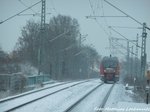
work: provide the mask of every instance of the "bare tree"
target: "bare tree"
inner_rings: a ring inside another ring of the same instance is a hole
[[[34,21],[28,21],[26,26],[22,28],[22,35],[19,39],[17,45],[16,50],[18,54],[23,61],[27,61],[31,63],[33,66],[37,67],[38,63],[38,51],[40,44],[40,40],[42,40],[41,50],[42,50],[41,58],[42,62],[41,71],[44,73],[49,74],[51,78],[56,79],[60,79],[87,78],[85,74],[92,74],[88,72],[91,70],[89,69],[94,66],[98,59],[98,54],[95,49],[92,48],[88,46],[82,46],[84,47],[79,46],[78,41],[79,36],[80,34],[79,25],[77,20],[68,16],[59,15],[51,18],[48,24],[45,25],[45,29],[43,37],[40,36],[40,27],[39,23],[35,23]],[[77,53],[83,50],[85,52],[81,52],[81,54],[76,56],[76,52]]]

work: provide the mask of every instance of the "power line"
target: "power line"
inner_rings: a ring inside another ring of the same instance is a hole
[[[111,15],[113,16],[106,16],[102,15],[104,16],[86,16],[86,18],[94,17],[93,18],[99,17],[106,18],[106,17],[109,18],[115,18],[118,17],[116,18],[120,17],[122,18],[123,17],[129,17],[127,16],[118,16],[120,15],[116,16]]]
[[[100,28],[109,36],[109,34],[105,29],[104,27],[103,29],[103,27],[98,21],[95,17],[94,19]],[[89,0],[89,3],[92,10],[93,15],[95,15],[95,14],[91,1]],[[86,17],[88,17],[87,15]]]
[[[48,41],[52,42],[58,38],[59,38],[68,33],[70,32],[68,31],[66,32],[64,32],[62,33],[50,40]]]
[[[114,38],[113,36],[112,38],[109,39],[112,39],[112,45],[113,45],[113,47],[115,47],[115,49],[117,49],[118,50],[118,48],[116,48],[117,46],[120,46],[122,48],[126,50],[128,49],[120,43],[118,42],[118,40],[126,40],[126,39],[121,39],[121,38]],[[129,51],[130,53],[136,56],[136,54],[130,51]],[[135,41],[135,40],[127,40],[128,41],[132,42],[132,41]],[[136,46],[137,46],[137,43],[136,43]],[[114,39],[115,41],[113,41]],[[138,41],[136,40],[136,42]],[[116,45],[116,46],[115,45]]]
[[[124,39],[129,40],[129,39],[124,36],[120,33],[111,27],[108,28],[110,28],[115,32],[124,38]]]
[[[111,27],[110,27],[112,30],[121,36],[126,40],[131,42],[132,44],[137,45],[132,41],[134,40],[130,40],[120,33]],[[142,47],[140,46],[136,46],[140,48]]]
[[[91,1],[89,0],[89,3],[92,10],[92,12],[95,16],[95,14]]]
[[[134,29],[142,29],[142,27],[132,27],[120,26],[108,26],[111,27],[117,28],[121,28]]]
[[[58,13],[55,7],[54,1],[52,0],[51,1],[51,3],[53,8],[52,9],[57,13]]]
[[[18,0],[22,5],[28,8],[29,6],[28,7],[25,3],[20,0]],[[32,12],[36,13],[38,12],[36,12],[32,9],[30,9]]]
[[[60,34],[59,34],[52,39],[47,41],[49,41],[52,42],[57,39],[70,32],[70,30],[68,30],[64,32]],[[74,27],[78,26],[79,25],[74,25]]]
[[[124,14],[128,17],[135,21],[136,22],[141,25],[143,25],[143,24],[131,16],[120,9],[112,4],[106,0],[103,0],[111,6],[118,10]]]
[[[126,56],[126,54],[118,49],[117,46],[112,45],[113,48],[117,51],[115,54],[119,54],[117,52],[118,52],[123,55]],[[107,49],[112,49],[110,47]]]
[[[30,10],[35,14],[20,14],[17,16],[41,16],[41,13],[35,11],[31,8]],[[18,0],[23,6],[28,7],[24,2],[21,1],[23,0]],[[48,14],[52,14],[50,13],[44,13],[47,15]]]
[[[36,13],[34,14],[20,14],[17,16],[41,16],[41,13]],[[50,13],[46,13],[46,15],[48,14],[52,14]]]
[[[30,9],[34,6],[40,3],[42,1],[40,1],[27,8],[12,16],[11,16],[8,18],[0,22],[0,24],[1,24],[15,17],[29,9]]]
[[[105,2],[109,4],[109,5],[113,7],[124,14],[128,17],[130,18],[139,24],[143,26],[143,24],[131,16],[120,9],[112,4],[106,0],[104,0]],[[150,30],[150,28],[146,26],[144,27],[149,30]]]
[[[94,19],[101,29],[109,36],[109,33],[104,29],[106,28],[102,28],[104,27],[99,23],[97,19],[96,18]]]

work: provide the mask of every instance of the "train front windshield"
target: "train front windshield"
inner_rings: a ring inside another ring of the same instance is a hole
[[[118,63],[117,60],[110,59],[106,59],[108,60],[103,61],[103,64],[104,68],[116,68]]]

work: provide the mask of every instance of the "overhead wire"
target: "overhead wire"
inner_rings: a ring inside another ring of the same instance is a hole
[[[66,32],[64,32],[58,35],[52,39],[48,41],[52,42],[58,38],[59,38],[68,33],[70,32],[68,31]]]
[[[105,33],[106,34],[109,36],[109,34],[102,25],[98,22],[97,18],[94,18],[94,19],[98,25]],[[89,3],[92,10],[93,15],[95,15],[95,10],[94,12],[93,6],[90,0],[89,1]]]
[[[127,48],[118,42],[117,44],[115,41],[115,44],[121,47],[126,50],[127,50]],[[137,55],[129,50],[129,54],[130,53],[136,56]]]
[[[36,16],[41,16],[41,15],[40,11],[37,12],[35,11],[31,8],[30,10],[35,14],[20,14],[17,16],[31,16],[29,15]],[[18,0],[23,6],[28,7],[28,5],[27,5],[23,2],[21,1],[23,0]],[[48,14],[52,14],[50,13],[45,13]]]
[[[98,21],[99,20],[95,19],[96,22],[100,28],[104,31],[107,36],[111,36],[110,35],[105,29]]]
[[[109,16],[105,15],[107,16],[86,16],[87,18],[90,17],[94,17],[92,18],[96,17],[107,18],[105,17],[113,18],[117,18],[115,17],[119,18],[118,17],[122,18],[123,17],[128,17],[126,16]]]
[[[21,1],[23,0],[18,0],[21,4],[27,8],[28,7],[30,6],[28,6],[23,2]],[[32,9],[32,8],[30,10],[34,13],[38,13]]]
[[[143,26],[143,24],[133,17],[123,11],[111,3],[106,0],[104,0],[105,2],[116,9],[121,12],[125,15],[133,20],[139,24]],[[149,30],[150,30],[150,28],[146,26],[145,28]]]
[[[30,9],[41,2],[41,1],[38,2],[25,9],[14,15],[9,17],[6,19],[0,22],[0,24],[1,24],[13,18],[26,11]]]
[[[49,0],[51,1],[52,10],[56,12],[54,13],[58,13],[55,7],[54,1],[53,0]]]
[[[118,49],[118,48],[115,47],[117,46],[112,45],[113,48],[117,50],[116,51],[125,56],[126,56],[126,54]],[[116,55],[116,54],[117,53],[113,54]]]
[[[131,40],[130,40],[120,33],[111,27],[111,29],[122,37],[126,40],[131,42],[133,44],[140,48],[141,48],[141,46],[137,46],[136,43],[135,43]]]
[[[100,11],[100,0],[98,0],[97,5],[97,10],[99,11],[98,14]]]
[[[120,26],[108,26],[111,27],[117,28],[121,28],[134,29],[142,29],[142,27],[132,27]]]
[[[95,14],[91,1],[89,0],[89,2],[93,15],[95,15]]]
[[[109,35],[109,40],[110,40],[110,39],[111,37],[111,30],[108,26],[109,26],[105,15],[104,8],[103,0],[101,0],[101,3],[102,15],[101,17],[104,17],[104,21],[106,26],[107,26],[109,33],[109,34],[108,37]],[[112,44],[111,45],[111,41],[110,41],[109,42],[110,50],[110,54],[113,48],[111,48]]]
[[[108,29],[109,33],[107,32],[105,28],[104,28],[102,24],[100,24],[95,15],[95,13],[94,9],[90,0],[89,1],[89,3],[92,10],[93,14],[95,17],[94,19],[97,24],[100,28],[101,29],[103,30],[108,37],[108,40],[111,34],[110,29],[109,30]],[[104,11],[102,2],[101,0],[101,6],[102,14],[104,17]],[[97,5],[98,4],[97,8],[98,12],[100,11],[100,9],[99,5],[100,7],[99,2],[100,4],[99,0],[98,1]],[[108,24],[106,18],[104,18],[105,23],[108,28]]]
[[[108,23],[105,17],[104,11],[104,7],[103,0],[101,0],[102,13],[103,17],[104,17],[104,21],[108,29]]]
[[[101,1],[97,0],[96,6],[96,10],[95,8],[97,15],[100,14],[100,2]]]
[[[131,16],[120,9],[112,4],[106,0],[104,0],[105,2],[116,9],[124,14],[128,17],[130,18],[139,24],[143,26],[143,24]]]

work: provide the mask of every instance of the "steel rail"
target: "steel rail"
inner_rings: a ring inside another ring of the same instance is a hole
[[[113,84],[107,93],[103,100],[101,106],[100,104],[99,109],[104,109],[104,108],[109,97],[113,89],[115,84]],[[102,112],[104,110],[99,110],[96,112]]]

